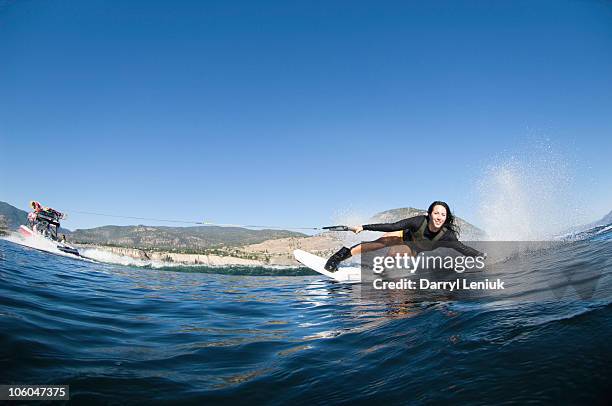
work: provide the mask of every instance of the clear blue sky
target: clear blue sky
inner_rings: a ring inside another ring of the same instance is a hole
[[[426,207],[433,199],[446,199],[459,215],[473,221],[479,204],[470,191],[494,157],[519,154],[544,136],[566,158],[576,182],[575,194],[591,198],[588,210],[594,219],[612,208],[612,3],[605,1],[442,1],[398,2],[314,1],[291,2],[237,1],[91,1],[1,1],[0,9],[0,199],[25,209],[31,197],[60,210],[82,210],[133,216],[208,220],[225,223],[320,226],[331,222],[336,212],[355,210],[365,214],[401,206]],[[74,214],[65,225],[71,229],[107,224],[130,224],[135,222]]]

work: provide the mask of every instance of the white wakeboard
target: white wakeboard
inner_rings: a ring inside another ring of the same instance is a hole
[[[294,251],[294,256],[297,261],[311,269],[338,282],[345,283],[361,283],[361,269],[357,266],[340,266],[336,272],[330,272],[325,269],[324,266],[328,259],[326,259],[302,250],[298,249]]]

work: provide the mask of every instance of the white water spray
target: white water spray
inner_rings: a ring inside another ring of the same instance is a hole
[[[496,241],[522,241],[547,240],[584,220],[579,202],[580,198],[573,193],[573,177],[566,158],[555,152],[548,146],[535,146],[527,153],[502,159],[487,168],[478,186],[480,196],[479,209],[479,222],[487,233],[488,239]]]
[[[58,255],[69,257],[74,257],[73,255],[66,253],[62,251],[57,248],[57,244],[45,238],[35,236],[27,238],[23,237],[19,233],[15,232],[11,232],[9,235],[2,237],[2,239],[21,245],[43,251],[46,251]]]

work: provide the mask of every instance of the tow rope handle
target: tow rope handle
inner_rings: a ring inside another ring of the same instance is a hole
[[[330,231],[350,231],[349,227],[344,225],[337,225],[333,226],[330,226],[322,227],[322,229]]]

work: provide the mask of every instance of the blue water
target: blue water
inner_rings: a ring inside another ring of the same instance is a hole
[[[91,263],[48,254],[0,240],[0,384],[70,384],[71,400],[83,403],[132,403],[155,402],[300,404],[360,401],[396,402],[406,404],[443,403],[493,404],[560,403],[582,404],[605,403],[612,397],[612,290],[610,233],[593,235],[581,243],[566,243],[560,248],[543,252],[526,266],[519,257],[502,263],[495,272],[508,278],[513,287],[508,292],[469,300],[452,300],[407,292],[372,292],[359,285],[346,286],[331,283],[316,276],[269,276],[227,275],[204,272],[181,272]],[[586,286],[587,295],[576,293]]]

